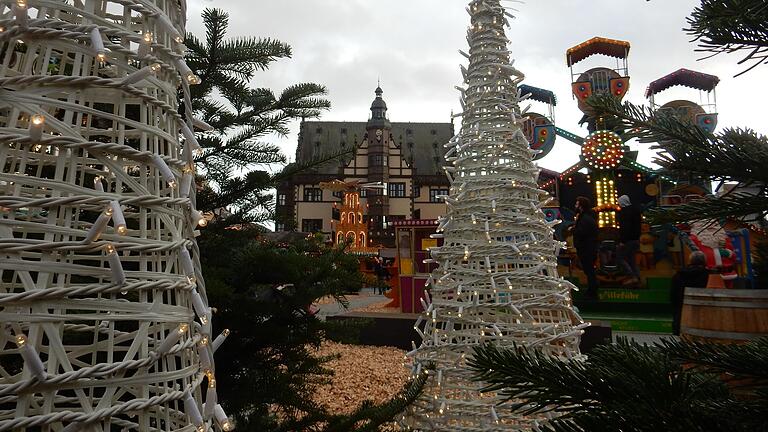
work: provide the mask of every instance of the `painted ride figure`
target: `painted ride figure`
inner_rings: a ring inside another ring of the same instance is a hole
[[[598,227],[596,214],[592,209],[591,199],[581,196],[576,199],[575,210],[576,208],[576,220],[573,232],[573,243],[582,268],[587,277],[588,289],[585,294],[588,299],[593,300],[597,300],[598,296],[598,281],[596,276],[595,263],[598,251]]]
[[[619,235],[618,256],[620,264],[626,273],[630,278],[623,283],[626,285],[638,285],[640,282],[640,272],[636,263],[636,255],[640,247],[640,240],[642,224],[642,212],[638,205],[633,205],[628,195],[622,195],[618,200],[621,210],[618,212],[617,217],[619,224]]]
[[[672,283],[671,300],[673,308],[673,333],[679,336],[684,293],[686,287],[697,288],[706,288],[709,276],[709,272],[706,267],[706,257],[704,253],[700,251],[695,251],[690,254],[689,261],[689,265],[685,268],[681,269],[673,276]]]

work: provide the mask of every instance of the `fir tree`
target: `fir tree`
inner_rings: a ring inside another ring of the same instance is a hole
[[[327,92],[324,86],[312,83],[302,83],[289,86],[278,95],[268,88],[252,88],[250,83],[258,71],[266,70],[273,61],[291,57],[290,45],[272,39],[242,38],[227,39],[228,14],[218,9],[206,9],[202,15],[206,30],[205,42],[190,34],[185,42],[188,48],[187,61],[190,67],[201,79],[201,84],[190,88],[191,108],[214,130],[196,133],[203,152],[194,160],[205,173],[206,186],[198,198],[198,208],[203,211],[214,211],[229,207],[233,213],[226,218],[219,218],[213,223],[235,224],[272,219],[272,200],[271,191],[282,177],[281,173],[271,174],[265,169],[270,165],[287,161],[278,146],[259,141],[271,135],[287,136],[289,123],[298,119],[316,117],[329,108],[331,103],[321,97]]]
[[[328,359],[319,357],[313,352],[324,338],[332,338],[342,330],[315,317],[310,309],[311,303],[329,295],[344,303],[343,293],[359,290],[362,283],[357,258],[345,253],[344,249],[327,247],[319,237],[300,238],[281,244],[261,239],[263,229],[254,223],[271,218],[273,198],[270,192],[281,180],[306,167],[295,165],[276,173],[267,172],[267,165],[286,161],[277,146],[261,143],[259,139],[273,134],[286,135],[289,121],[317,116],[330,105],[322,98],[325,88],[312,83],[290,86],[277,97],[268,89],[250,87],[257,71],[264,71],[274,60],[290,57],[290,46],[275,40],[249,38],[225,39],[228,14],[216,9],[209,9],[202,13],[207,32],[205,44],[190,34],[187,39],[189,65],[203,82],[192,88],[189,107],[213,129],[196,134],[203,151],[194,161],[205,174],[197,179],[197,208],[215,215],[198,239],[203,272],[210,304],[217,308],[215,334],[228,327],[232,334],[217,352],[216,376],[220,402],[234,417],[240,431],[373,431],[403,409],[420,391],[424,378],[413,380],[400,395],[387,403],[377,406],[367,403],[350,416],[336,416],[312,402],[312,394],[331,372],[323,366]],[[329,155],[307,165],[323,163],[339,155]]]

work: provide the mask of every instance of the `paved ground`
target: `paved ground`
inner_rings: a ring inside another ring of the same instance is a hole
[[[349,309],[363,307],[368,305],[385,301],[387,297],[375,293],[373,288],[364,288],[359,295],[346,297],[349,301]],[[318,317],[323,320],[328,316],[338,315],[347,311],[339,304],[334,302],[327,304],[319,305]]]
[[[676,338],[678,337],[670,334],[652,333],[619,332],[616,331],[612,332],[614,343],[618,337],[626,337],[633,340],[638,343],[645,344],[652,344],[660,341],[665,338]]]
[[[387,300],[387,297],[377,294],[373,288],[365,288],[357,295],[348,297],[350,309],[362,307]],[[658,342],[665,338],[676,337],[668,334],[653,333],[625,332],[613,331],[613,341],[615,342],[618,337],[627,337],[639,343],[650,344]],[[332,303],[320,305],[318,316],[324,320],[327,316],[331,316],[341,314],[347,311],[342,306],[334,302]]]

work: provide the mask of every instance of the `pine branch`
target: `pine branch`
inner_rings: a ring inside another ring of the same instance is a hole
[[[715,198],[708,198],[691,202],[680,206],[651,209],[645,214],[653,224],[674,223],[729,218],[739,219],[745,222],[754,222],[762,220],[768,213],[768,198],[765,194],[755,195],[744,193],[735,192],[726,196]]]
[[[299,163],[292,163],[279,172],[273,175],[272,180],[276,185],[296,175],[316,168],[334,161],[344,160],[344,157],[353,154],[355,149],[344,149],[320,155],[310,160]]]
[[[687,20],[689,27],[684,30],[699,43],[700,51],[709,52],[713,55],[724,53],[743,52],[744,56],[739,64],[753,62],[753,65],[735,76],[741,75],[762,64],[768,63],[768,4],[763,0],[702,0],[701,5],[695,9]]]
[[[756,341],[740,345],[715,344],[691,341],[684,342],[679,340],[669,339],[662,339],[662,345],[669,355],[683,363],[695,367],[704,372],[716,374],[726,374],[741,380],[748,380],[741,384],[768,389],[768,336]]]
[[[546,427],[551,431],[674,431],[747,430],[761,421],[760,411],[745,412],[743,408],[728,412],[720,411],[723,406],[736,406],[738,402],[732,396],[717,374],[702,373],[689,369],[659,346],[646,346],[620,339],[617,344],[602,346],[594,350],[586,360],[566,360],[549,357],[537,351],[521,348],[503,349],[490,345],[476,348],[469,365],[477,372],[476,379],[486,384],[485,391],[497,391],[513,402],[510,407],[524,414],[552,412],[556,418]],[[753,414],[747,421],[742,417],[748,414]]]
[[[724,217],[747,218],[755,221],[768,213],[768,195],[762,185],[768,185],[768,137],[760,135],[749,129],[727,129],[714,134],[707,132],[695,125],[662,111],[654,111],[649,107],[637,106],[630,103],[621,103],[609,96],[595,96],[586,101],[599,115],[614,116],[620,121],[620,128],[628,131],[624,138],[638,138],[641,143],[657,143],[650,148],[661,150],[655,160],[667,173],[683,177],[691,177],[704,181],[734,182],[743,186],[758,185],[759,192],[753,195],[742,192],[718,198],[699,201],[670,209],[654,210],[650,214],[656,223],[711,219]]]

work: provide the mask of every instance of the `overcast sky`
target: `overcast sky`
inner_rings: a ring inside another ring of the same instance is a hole
[[[289,85],[301,82],[316,82],[328,88],[332,109],[321,117],[327,121],[366,121],[379,77],[393,122],[449,122],[451,110],[460,111],[455,86],[461,84],[459,65],[464,59],[457,50],[466,50],[465,34],[469,21],[464,0],[189,0],[188,30],[202,37],[204,33],[200,12],[207,7],[219,8],[231,13],[229,36],[251,36],[276,38],[293,46],[293,58],[274,63],[267,72],[259,72],[253,84],[278,91]],[[632,45],[629,60],[631,87],[626,100],[644,103],[644,90],[650,82],[682,67],[717,75],[722,79],[717,89],[719,126],[749,126],[762,133],[768,133],[765,104],[768,99],[768,67],[759,68],[739,78],[732,77],[744,68],[736,64],[739,58],[734,56],[697,61],[702,56],[683,31],[685,19],[698,2],[694,0],[529,0],[524,3],[506,2],[518,10],[507,32],[516,66],[526,74],[525,83],[554,91],[559,99],[556,114],[557,125],[580,135],[587,135],[577,124],[581,114],[571,96],[569,70],[565,63],[565,50],[596,35],[630,41]],[[578,161],[578,147],[559,137],[554,151],[540,162],[543,167],[561,170]],[[679,87],[658,95],[657,103],[681,98],[698,101],[699,95],[697,90]],[[580,72],[594,66],[615,65],[615,60],[599,55],[575,65]],[[295,122],[290,137],[273,140],[293,159],[297,140]],[[633,145],[641,152],[640,161],[647,163],[652,157],[647,149]],[[543,112],[544,108],[534,104],[533,110]]]

